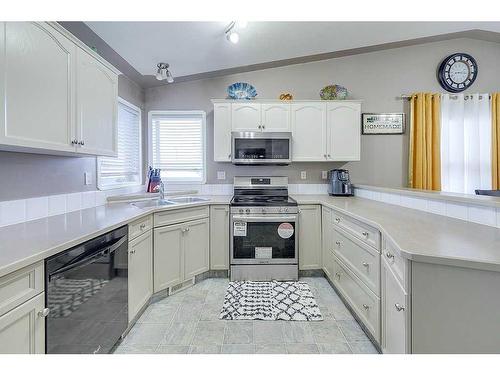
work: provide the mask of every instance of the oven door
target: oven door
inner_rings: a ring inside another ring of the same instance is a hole
[[[256,215],[252,216],[238,215],[231,215],[231,264],[298,264],[298,221],[296,215]]]
[[[291,160],[291,133],[285,132],[232,132],[232,150],[231,155],[233,164],[240,165],[246,165],[250,164],[259,165],[265,164],[284,165],[290,164]]]

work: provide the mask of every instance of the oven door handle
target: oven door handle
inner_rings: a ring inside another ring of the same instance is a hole
[[[296,222],[297,220],[297,215],[279,216],[272,216],[268,215],[262,216],[253,216],[237,215],[233,215],[232,217],[233,221],[244,221],[257,222],[261,221],[272,222]]]

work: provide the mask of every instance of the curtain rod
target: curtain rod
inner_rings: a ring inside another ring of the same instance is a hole
[[[398,97],[395,99],[402,100],[410,100],[412,96],[411,95],[403,94]],[[473,95],[464,95],[464,100],[472,99],[473,97]],[[458,95],[456,95],[450,94],[450,98],[453,99],[457,99],[458,97]],[[483,95],[479,95],[479,99],[483,99]],[[488,95],[489,99],[491,99],[491,95]]]

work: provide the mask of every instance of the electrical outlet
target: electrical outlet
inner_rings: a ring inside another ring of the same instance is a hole
[[[91,185],[92,183],[92,173],[90,172],[84,172],[84,184],[87,185]]]
[[[326,180],[328,176],[328,171],[322,171],[322,179]]]
[[[307,172],[305,171],[301,171],[300,174],[300,178],[303,180],[307,179]]]
[[[217,171],[217,179],[220,180],[224,180],[226,179],[226,175],[225,171]]]

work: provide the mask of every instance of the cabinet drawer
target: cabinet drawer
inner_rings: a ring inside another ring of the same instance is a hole
[[[40,293],[44,291],[44,265],[42,261],[38,263],[24,268],[0,278],[0,316],[25,302]]]
[[[333,269],[334,275],[333,277],[334,283],[361,320],[376,340],[380,343],[380,299],[374,294],[369,289],[366,285],[346,267],[344,266],[338,258],[334,256],[333,263]]]
[[[202,207],[185,208],[176,210],[172,210],[156,213],[154,215],[154,225],[155,227],[174,224],[182,222],[204,218],[209,216],[209,206],[204,206]]]
[[[398,248],[389,239],[384,236],[383,243],[383,251],[382,255],[385,259],[390,268],[397,278],[402,285],[407,289],[408,275],[408,263],[406,259],[402,257]]]
[[[336,256],[354,272],[376,295],[380,296],[379,287],[380,265],[380,254],[372,248],[361,241],[344,235],[338,230],[333,230],[333,248]]]
[[[153,225],[153,220],[151,215],[150,215],[143,218],[137,220],[133,222],[128,225],[128,231],[129,241],[148,231],[152,229]]]
[[[334,217],[333,221],[334,225],[341,228],[350,234],[356,237],[380,251],[380,232],[376,229],[355,219],[339,213],[334,211]]]

